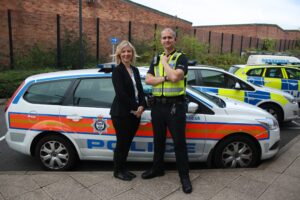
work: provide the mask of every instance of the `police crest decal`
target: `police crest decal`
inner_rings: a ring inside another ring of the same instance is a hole
[[[106,131],[107,127],[107,124],[105,119],[103,119],[103,116],[98,116],[94,123],[94,131],[99,133],[100,134],[101,134]]]

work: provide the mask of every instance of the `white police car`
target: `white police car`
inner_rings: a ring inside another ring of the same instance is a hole
[[[78,159],[83,160],[112,160],[116,141],[114,128],[109,114],[111,103],[115,95],[111,79],[111,73],[98,72],[98,68],[81,70],[66,71],[42,74],[29,77],[22,83],[9,102],[5,110],[7,128],[6,141],[11,148],[19,152],[37,157],[44,168],[48,170],[67,170],[74,167]],[[230,101],[204,94],[191,88],[187,88],[187,95],[189,102],[188,107],[186,132],[188,153],[190,161],[212,162],[216,167],[230,168],[255,166],[259,161],[273,157],[279,150],[280,133],[277,121],[273,116],[261,109],[240,102]],[[152,161],[153,153],[152,130],[150,110],[146,109],[142,116],[140,127],[130,149],[128,160],[133,161]],[[166,152],[165,157],[166,161],[175,161],[174,147],[169,135],[166,142]],[[151,91],[151,87],[145,86],[145,92]]]

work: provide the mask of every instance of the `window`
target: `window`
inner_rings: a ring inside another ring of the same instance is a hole
[[[293,79],[300,80],[300,70],[289,68],[285,68],[286,72],[288,76],[288,79]]]
[[[265,77],[274,78],[283,78],[281,70],[281,68],[267,68],[266,70]]]
[[[221,72],[209,70],[201,70],[202,80],[202,86],[215,87],[224,87],[225,82],[224,78],[225,80],[224,74]]]
[[[91,78],[89,79],[82,79],[79,84],[75,91],[73,100],[73,104],[77,106],[88,107],[93,107],[110,108],[115,94],[112,82],[110,78]]]
[[[72,82],[72,80],[62,80],[58,81],[55,81],[40,83],[35,84],[30,87],[26,92],[24,96],[25,100],[31,103],[42,104],[50,104],[57,105],[61,104],[64,98],[65,94],[69,87]]]
[[[188,73],[187,84],[190,85],[196,85],[196,73],[195,75],[196,71],[194,70],[189,70]]]
[[[247,75],[250,76],[262,76],[263,70],[263,68],[254,68],[256,69],[252,69],[247,72]]]

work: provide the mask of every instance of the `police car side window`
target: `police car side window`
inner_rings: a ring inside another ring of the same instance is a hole
[[[285,68],[287,74],[289,79],[293,79],[300,80],[300,70],[288,68]]]
[[[281,70],[281,68],[267,68],[266,70],[265,77],[274,78],[283,78]]]
[[[73,103],[75,106],[88,107],[110,108],[115,94],[111,79],[109,78],[89,78],[85,79],[82,79],[76,89],[74,95],[73,99]]]
[[[55,81],[39,83],[33,85],[25,92],[24,99],[29,102],[31,103],[42,104],[46,104],[57,105],[61,104],[64,98],[65,94],[69,87],[72,82],[72,80],[61,80],[59,81]]]
[[[188,71],[187,84],[190,85],[196,85],[196,73],[195,75],[196,71],[194,70],[190,70]]]
[[[258,77],[262,76],[263,70],[263,68],[257,68],[249,70],[246,74],[249,76],[260,76]]]
[[[201,70],[202,80],[202,86],[215,87],[219,87],[224,88],[225,78],[225,77],[224,73],[216,71],[210,70]]]

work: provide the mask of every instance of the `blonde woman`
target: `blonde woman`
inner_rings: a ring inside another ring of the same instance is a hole
[[[137,55],[134,47],[129,41],[123,41],[116,47],[116,59],[117,65],[112,74],[112,80],[115,92],[115,97],[113,101],[110,113],[114,127],[116,131],[116,139],[117,137],[116,147],[114,151],[114,177],[125,181],[129,181],[136,177],[136,175],[126,169],[126,162],[130,146],[138,128],[140,123],[140,119],[146,105],[145,98],[138,69],[134,65]]]

